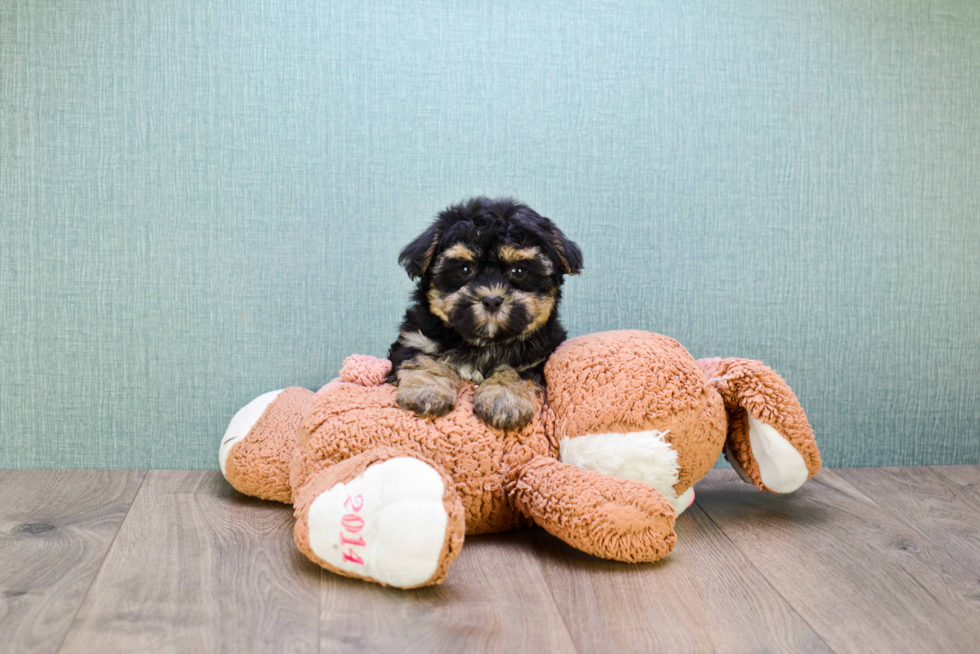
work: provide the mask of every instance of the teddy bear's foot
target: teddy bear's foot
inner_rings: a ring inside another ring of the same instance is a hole
[[[761,482],[767,489],[779,494],[792,492],[798,489],[809,477],[809,470],[803,456],[775,428],[756,419],[747,412],[743,417],[748,426],[740,426],[740,433],[747,430],[750,450],[748,454],[753,458]],[[747,483],[754,483],[752,477],[747,473],[740,460],[744,455],[740,457],[732,448],[733,443],[729,441],[725,447],[725,456],[739,476]]]
[[[676,501],[672,501],[671,504],[674,508],[677,515],[681,515],[685,511],[693,504],[695,497],[695,492],[693,487],[691,487],[679,495]]]
[[[263,394],[238,411],[232,419],[219,445],[219,466],[223,475],[236,490],[250,496],[289,503],[291,499],[291,491],[289,483],[290,465],[296,443],[296,429],[314,393],[298,386]]]
[[[337,573],[400,588],[410,588],[440,583],[445,577],[449,566],[461,549],[465,528],[462,505],[449,478],[431,462],[391,448],[378,448],[326,469],[311,478],[300,492],[301,499],[296,503],[297,523],[295,534],[297,545],[314,562]]]
[[[701,359],[699,363],[723,398],[729,419],[725,456],[742,479],[762,489],[775,493],[788,493],[796,490],[820,469],[821,461],[812,430],[796,397],[783,379],[760,361],[733,359]]]

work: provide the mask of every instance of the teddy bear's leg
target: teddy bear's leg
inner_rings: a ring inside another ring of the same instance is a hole
[[[288,503],[292,500],[289,481],[290,466],[296,442],[296,429],[314,395],[312,391],[297,386],[263,394],[238,411],[232,419],[219,445],[219,466],[226,479],[238,491],[251,496]]]
[[[580,550],[599,557],[628,562],[652,562],[664,557],[672,550],[676,540],[674,529],[676,514],[668,499],[652,486],[583,469],[543,456],[536,456],[517,470],[511,483],[515,502],[524,513],[545,530]]]
[[[396,448],[378,447],[313,473],[294,497],[294,510],[297,520],[294,535],[298,548],[315,563],[336,573],[399,588],[411,588],[441,583],[462,546],[465,532],[464,508],[450,477],[435,463],[416,454]]]
[[[794,393],[779,375],[760,362],[746,359],[729,358],[725,359],[701,359],[699,363],[723,398],[729,420],[725,451],[726,457],[741,477],[761,489],[776,493],[791,493],[820,470],[821,461],[812,430]]]

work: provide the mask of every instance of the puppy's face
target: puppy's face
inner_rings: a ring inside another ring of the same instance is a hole
[[[460,241],[446,248],[437,258],[427,293],[430,311],[452,327],[466,339],[475,342],[489,342],[530,335],[548,320],[555,305],[557,289],[553,281],[554,265],[541,251],[539,247],[506,243],[481,246]]]
[[[403,251],[402,260],[413,250],[421,254],[421,264],[414,269],[424,290],[430,311],[467,340],[477,345],[530,336],[547,322],[556,307],[563,275],[577,273],[581,266],[581,255],[576,245],[567,239],[556,226],[527,207],[507,200],[478,199],[447,209],[431,228]],[[414,271],[411,264],[406,264],[410,274]]]

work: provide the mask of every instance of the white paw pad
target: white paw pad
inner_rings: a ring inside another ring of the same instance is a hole
[[[317,556],[332,566],[397,587],[415,586],[429,580],[437,570],[444,543],[448,518],[443,502],[445,488],[441,476],[428,464],[410,457],[398,457],[371,465],[360,475],[346,483],[339,483],[318,496],[311,505],[308,517],[310,547]]]
[[[808,479],[809,472],[803,457],[777,430],[747,414],[749,425],[749,438],[752,454],[758,465],[761,478],[766,487],[777,493],[788,493],[796,490]]]
[[[695,496],[694,488],[690,487],[683,493],[678,496],[676,500],[669,500],[678,516],[680,515],[693,504]]]
[[[266,393],[254,399],[238,411],[231,420],[219,446],[219,466],[223,475],[226,476],[226,463],[231,450],[234,445],[246,436],[268,407],[279,395],[283,389]]]

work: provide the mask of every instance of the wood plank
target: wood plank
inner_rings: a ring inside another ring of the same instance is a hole
[[[100,653],[149,651],[186,653],[224,651],[247,652],[314,652],[317,639],[319,569],[298,553],[292,541],[292,507],[245,497],[233,490],[216,471],[150,471],[88,595],[70,629],[62,651]]]
[[[471,653],[496,652],[512,653],[571,652],[575,649],[542,575],[541,566],[532,549],[528,531],[468,538],[458,559],[453,563],[447,580],[440,586],[408,591],[387,588],[323,572],[321,603],[321,652],[464,652]]]
[[[980,508],[980,465],[952,465],[950,466],[934,466],[930,468],[950,481],[959,486],[968,502],[975,507]]]
[[[542,531],[536,538],[535,551],[544,564],[545,578],[580,653],[629,652],[829,652],[829,648],[772,587],[762,577],[696,504],[692,506],[677,521],[678,544],[669,556],[655,564],[629,565],[596,558],[576,550]]]
[[[824,470],[793,495],[779,496],[761,492],[741,482],[731,470],[714,470],[698,486],[697,502],[771,584],[836,652],[974,652],[980,639],[980,585],[959,562],[881,506],[833,470]]]
[[[75,614],[98,571],[146,473],[139,471],[52,470],[0,470],[0,647],[0,652],[56,652]]]
[[[970,489],[955,483],[936,468],[927,467],[903,468],[858,468],[842,469],[834,471],[872,499],[881,507],[902,520],[935,546],[956,560],[980,581],[980,505]]]

